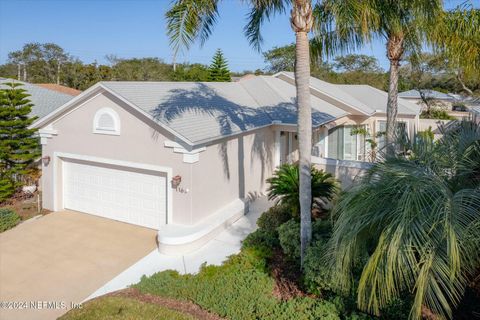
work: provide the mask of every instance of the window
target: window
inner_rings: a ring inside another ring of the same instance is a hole
[[[328,158],[343,160],[357,160],[364,161],[365,157],[366,148],[365,147],[365,138],[360,135],[356,134],[352,134],[352,130],[357,126],[340,126],[329,130],[328,135]]]
[[[378,148],[376,149],[380,150],[384,149],[385,145],[386,121],[380,119],[377,123]],[[398,121],[397,124],[397,136],[401,139],[403,139],[408,136],[408,131],[407,124],[406,122]],[[379,135],[378,137],[379,133],[381,133],[380,136]]]
[[[93,133],[103,134],[116,135],[120,135],[120,120],[118,115],[113,109],[109,108],[102,108],[96,112],[94,119],[93,128]]]

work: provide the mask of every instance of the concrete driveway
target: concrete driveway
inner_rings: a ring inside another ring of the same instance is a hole
[[[0,234],[0,314],[0,319],[54,319],[67,311],[73,304],[77,304],[156,248],[155,230],[149,229],[76,212],[57,212],[23,223],[15,228]]]

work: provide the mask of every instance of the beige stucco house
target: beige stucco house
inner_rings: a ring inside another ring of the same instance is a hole
[[[224,83],[152,82],[100,82],[82,93],[33,124],[41,132],[43,173],[42,179],[43,207],[52,210],[73,210],[134,224],[158,230],[159,247],[162,252],[176,253],[197,248],[247,211],[249,201],[266,191],[265,181],[281,163],[295,161],[297,152],[296,117],[294,75],[286,71],[272,76],[248,76],[236,82]],[[364,137],[349,134],[354,126],[363,126],[373,134],[384,129],[387,96],[385,92],[363,85],[334,85],[311,77],[312,120],[315,139],[312,158],[317,165],[331,171],[350,164],[354,173],[367,158],[367,149]],[[408,134],[413,134],[418,123],[419,107],[401,100],[399,106],[399,120]]]

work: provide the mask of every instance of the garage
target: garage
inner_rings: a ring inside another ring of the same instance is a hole
[[[165,224],[167,219],[166,214],[167,209],[166,190],[166,178],[164,173],[107,164],[68,159],[62,162],[63,182],[63,208],[95,215],[106,218],[141,226],[156,229]]]

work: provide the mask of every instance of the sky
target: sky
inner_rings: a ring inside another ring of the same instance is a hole
[[[170,4],[171,0],[0,0],[0,64],[6,63],[9,52],[21,49],[24,44],[30,42],[52,42],[59,45],[72,55],[87,63],[96,62],[107,63],[105,56],[111,54],[120,58],[143,57],[158,57],[167,62],[172,62],[172,52],[169,46],[164,15]],[[243,33],[248,7],[243,0],[223,0],[219,8],[220,17],[212,35],[203,46],[196,44],[178,57],[178,62],[196,62],[209,64],[216,48],[222,49],[232,71],[263,69],[266,65],[262,54],[251,47]],[[273,18],[263,26],[262,33],[265,40],[262,46],[263,50],[292,43],[294,39],[294,35],[290,27],[288,14],[284,14]],[[384,69],[388,69],[388,61],[385,56],[385,44],[378,39],[357,52],[375,56]],[[446,8],[452,8],[466,0],[450,0],[446,2]],[[472,0],[477,7],[480,0]]]

